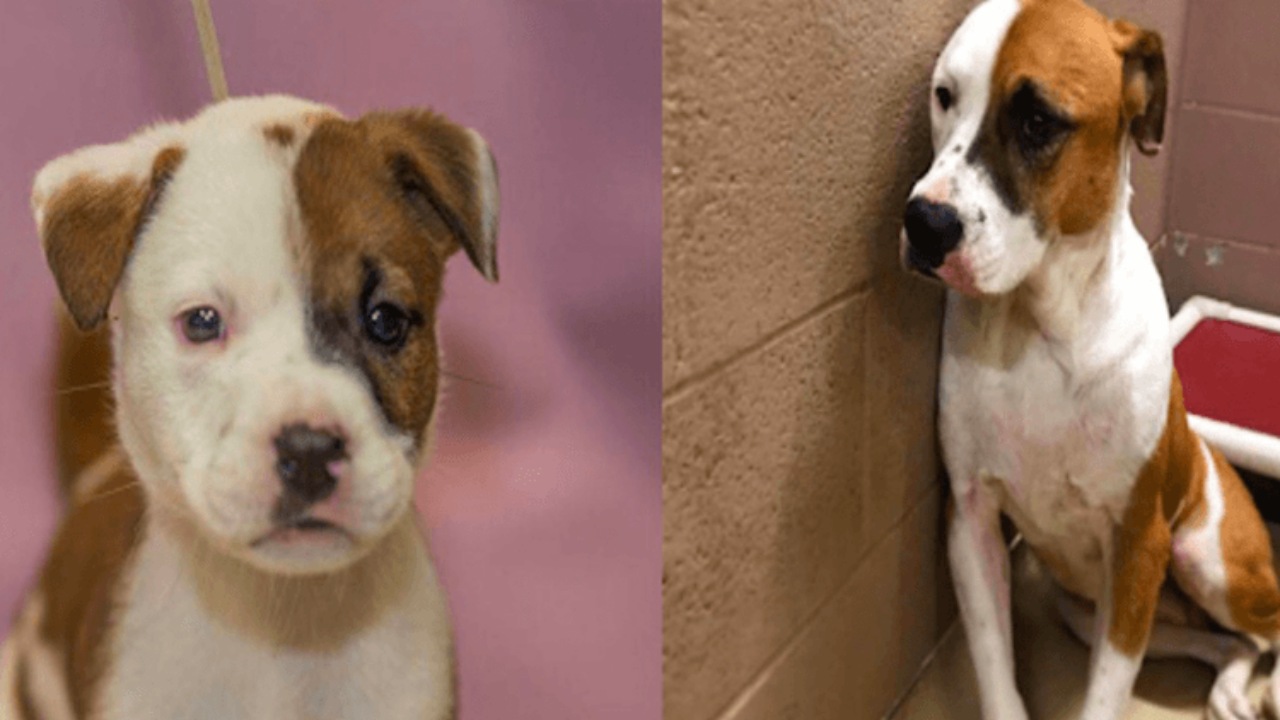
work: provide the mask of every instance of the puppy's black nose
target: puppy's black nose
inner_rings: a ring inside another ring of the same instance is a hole
[[[963,225],[954,207],[947,204],[934,203],[922,197],[915,197],[908,202],[904,216],[904,228],[913,253],[913,260],[921,260],[931,269],[942,265],[947,254],[958,245],[963,235]]]
[[[276,470],[287,491],[299,500],[308,503],[319,502],[332,494],[337,484],[337,479],[330,471],[329,464],[346,458],[345,444],[342,438],[330,433],[316,430],[300,423],[284,427],[274,440],[278,456]]]

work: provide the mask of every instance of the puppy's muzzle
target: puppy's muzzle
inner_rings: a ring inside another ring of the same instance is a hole
[[[347,459],[346,443],[342,437],[326,431],[317,430],[303,424],[287,425],[274,440],[277,456],[276,471],[283,485],[282,504],[289,514],[304,510],[308,506],[322,501],[332,495],[338,483],[335,465]]]
[[[915,269],[927,275],[934,276],[934,270],[943,264],[948,253],[957,247],[963,237],[964,227],[954,206],[932,202],[922,197],[915,197],[908,202],[904,216],[904,229],[908,242],[906,257],[908,263]]]

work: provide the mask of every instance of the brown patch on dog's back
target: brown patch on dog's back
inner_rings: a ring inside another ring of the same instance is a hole
[[[95,702],[110,654],[110,631],[114,622],[115,602],[143,522],[144,506],[142,491],[131,471],[121,468],[95,492],[72,506],[57,532],[39,583],[40,593],[45,600],[45,613],[39,632],[43,640],[65,652],[65,669],[73,707],[77,717],[87,717]]]

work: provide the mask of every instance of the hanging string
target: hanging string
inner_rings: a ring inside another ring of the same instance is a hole
[[[209,85],[214,101],[220,101],[228,98],[228,88],[223,68],[216,30],[211,12],[209,0],[191,0],[199,35]]]

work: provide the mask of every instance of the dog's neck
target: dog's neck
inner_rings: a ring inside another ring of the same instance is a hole
[[[1129,144],[1126,139],[1120,150],[1120,161],[1111,212],[1095,229],[1079,235],[1058,237],[1050,241],[1040,264],[1013,294],[1012,301],[1028,314],[1041,334],[1051,341],[1069,343],[1095,328],[1094,311],[1106,315],[1113,311],[1116,294],[1125,290],[1118,281],[1128,273],[1137,252],[1150,253],[1133,221],[1130,209],[1131,198]]]
[[[163,604],[176,583],[185,584],[194,594],[207,617],[237,635],[277,647],[311,651],[334,650],[402,607],[413,595],[427,565],[425,545],[411,511],[368,554],[342,570],[318,575],[289,576],[266,573],[214,546],[185,519],[172,512],[152,510],[149,514],[137,560],[149,567],[134,567],[138,584],[154,584],[154,588],[136,587],[138,597]]]

